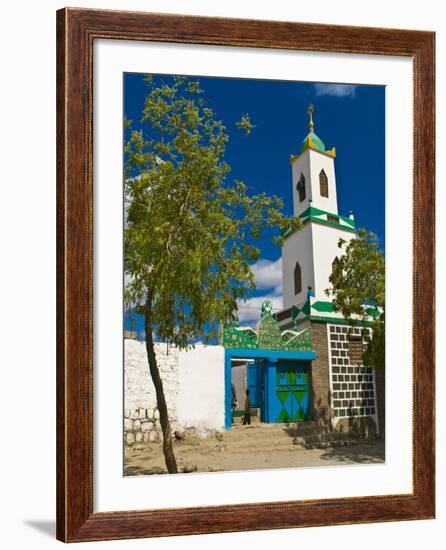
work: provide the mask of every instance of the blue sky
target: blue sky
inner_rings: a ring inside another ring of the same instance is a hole
[[[292,188],[289,155],[298,153],[301,142],[308,132],[307,105],[313,102],[315,131],[327,148],[336,147],[337,156],[335,160],[339,214],[346,215],[352,209],[358,227],[363,227],[376,233],[383,249],[385,245],[384,211],[385,189],[385,87],[379,86],[230,78],[221,78],[197,76],[207,101],[227,127],[230,135],[226,158],[232,169],[230,177],[244,181],[254,193],[261,192],[278,195],[283,199],[285,213],[292,214]],[[248,323],[256,321],[261,301],[266,297],[272,298],[274,307],[279,309],[281,301],[281,251],[266,238],[259,243],[262,259],[254,267],[257,287],[248,303],[240,310],[241,320]],[[124,75],[124,112],[126,117],[133,120],[134,126],[144,128],[139,122],[147,90],[142,74],[129,73]],[[234,126],[243,113],[248,113],[255,127],[249,138]]]

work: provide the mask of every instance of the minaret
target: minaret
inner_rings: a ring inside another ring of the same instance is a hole
[[[315,134],[313,118],[314,107],[311,103],[308,108],[309,122],[309,132],[302,142],[299,155],[291,155],[290,159],[292,168],[293,194],[294,214],[299,217],[310,205],[330,212],[334,214],[338,213],[335,170],[334,168],[335,148],[326,151],[323,141]]]
[[[341,237],[347,241],[355,237],[356,231],[353,216],[339,216],[336,189],[335,160],[336,153],[334,147],[330,150],[326,150],[324,143],[315,133],[313,116],[315,107],[310,104],[308,108],[309,124],[309,132],[302,142],[299,153],[290,157],[292,169],[292,184],[294,215],[300,217],[304,225],[301,230],[287,235],[282,251],[282,267],[284,308],[287,309],[294,305],[301,306],[306,302],[309,289],[314,297],[322,301],[328,300],[324,290],[330,287],[329,279],[332,269],[333,263],[343,252],[337,245]]]

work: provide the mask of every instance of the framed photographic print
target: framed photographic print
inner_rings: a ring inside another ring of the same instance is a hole
[[[434,515],[434,33],[427,32],[65,8],[58,12],[57,167],[58,210],[57,537],[66,542],[430,518]]]

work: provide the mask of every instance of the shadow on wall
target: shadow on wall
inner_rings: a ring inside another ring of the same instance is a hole
[[[351,416],[347,418],[342,418],[336,423],[335,430],[339,432],[346,432],[361,439],[374,440],[377,438],[377,431],[375,421],[370,417],[363,417]]]
[[[331,416],[331,410],[329,406],[323,403],[322,397],[320,397],[313,401],[312,416],[312,420],[316,422],[318,425],[325,426],[331,430],[331,424],[330,420]],[[328,392],[327,402],[330,402],[330,396]],[[314,400],[314,393],[312,390],[313,398]]]

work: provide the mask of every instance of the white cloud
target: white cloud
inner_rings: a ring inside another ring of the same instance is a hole
[[[321,83],[314,85],[315,91],[316,96],[324,96],[347,97],[355,97],[356,93],[357,87],[356,85],[348,84],[337,84]]]
[[[281,294],[271,293],[273,294],[268,294],[254,297],[247,299],[246,302],[242,301],[239,301],[239,305],[238,314],[240,323],[253,325],[260,320],[261,306],[265,300],[270,300],[272,303],[273,312],[279,311],[283,309],[283,298]]]
[[[260,260],[251,266],[251,268],[254,274],[256,287],[258,289],[274,289],[276,293],[282,293],[282,260],[280,257],[277,261],[264,260]]]
[[[255,278],[256,290],[262,290],[269,291],[262,295],[253,297],[246,300],[246,302],[240,300],[238,313],[240,323],[246,325],[253,325],[260,320],[261,308],[262,303],[266,300],[272,301],[273,312],[279,311],[283,308],[282,285],[282,259],[280,258],[275,261],[264,259],[258,261],[251,266]]]

